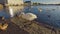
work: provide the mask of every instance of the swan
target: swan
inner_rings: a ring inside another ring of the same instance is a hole
[[[42,12],[42,8],[38,8],[39,11]]]
[[[34,14],[32,13],[28,13],[24,14],[23,12],[22,18],[27,20],[31,21],[37,18],[38,17]]]

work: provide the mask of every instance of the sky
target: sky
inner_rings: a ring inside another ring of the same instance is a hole
[[[60,0],[30,0],[33,2],[37,2],[49,4],[56,4],[60,3]],[[29,0],[25,0],[23,1],[27,1]]]

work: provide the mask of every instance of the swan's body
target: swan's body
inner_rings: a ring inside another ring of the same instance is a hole
[[[35,14],[31,13],[25,13],[27,14],[23,14],[22,17],[24,19],[31,21],[37,18],[37,16]]]

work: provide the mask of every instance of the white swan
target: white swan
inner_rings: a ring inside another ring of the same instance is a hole
[[[42,8],[38,8],[39,11],[42,12]]]
[[[27,14],[23,14],[22,17],[24,19],[31,21],[37,18],[37,16],[35,14],[31,13],[25,13]]]

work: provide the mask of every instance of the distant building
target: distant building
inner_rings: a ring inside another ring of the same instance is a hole
[[[6,0],[0,0],[0,4],[4,4],[7,3]]]
[[[7,0],[7,4],[10,5],[20,5],[24,4],[23,0]]]
[[[28,6],[31,6],[31,1],[25,1],[24,4]]]

